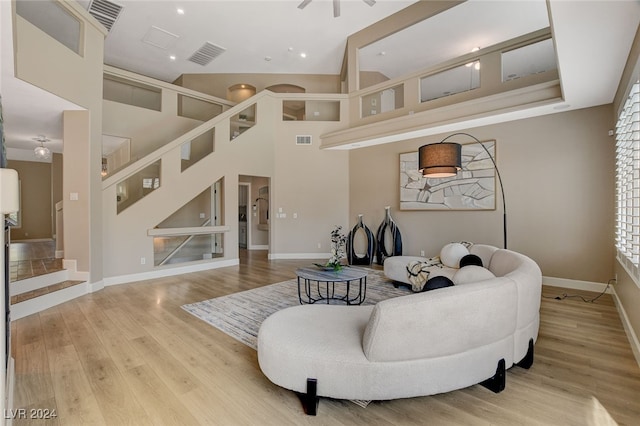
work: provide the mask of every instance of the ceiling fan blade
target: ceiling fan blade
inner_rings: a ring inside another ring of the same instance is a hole
[[[300,9],[304,9],[312,0],[305,0],[297,6]]]
[[[339,17],[340,15],[340,0],[333,0],[333,11],[334,17]]]
[[[374,0],[363,0],[367,5],[372,6],[377,2]]]

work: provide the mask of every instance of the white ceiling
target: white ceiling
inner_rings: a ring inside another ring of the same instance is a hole
[[[314,0],[302,10],[297,7],[302,0],[206,1],[182,0],[115,1],[125,7],[105,41],[105,63],[162,80],[171,82],[184,73],[280,73],[339,74],[347,36],[415,2],[402,0],[380,0],[372,7],[360,0],[341,0],[341,17],[335,18],[330,0]],[[571,1],[567,0],[549,0],[549,15],[558,55],[558,65],[566,102],[562,105],[539,108],[458,124],[467,128],[488,123],[604,104],[612,102],[640,17],[640,0]],[[444,56],[467,52],[474,46],[485,47],[536,27],[549,18],[543,16],[545,0],[471,0],[467,3],[441,15],[419,44],[404,42],[404,50],[384,46],[386,53],[440,60]],[[1,85],[7,147],[33,149],[36,143],[31,139],[41,134],[51,139],[51,150],[61,152],[61,111],[78,107],[13,78],[9,2],[0,1],[2,41]],[[227,50],[205,67],[185,60],[206,41],[223,47]],[[152,25],[179,37],[169,37],[169,47],[162,49],[142,41]],[[456,130],[449,126],[430,130],[433,132]],[[184,9],[184,15],[177,15],[177,7]],[[90,0],[80,0],[86,8]],[[170,54],[176,56],[175,62],[169,59]],[[299,57],[303,51],[307,58]]]

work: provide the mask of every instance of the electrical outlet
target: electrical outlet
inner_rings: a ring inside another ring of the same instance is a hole
[[[425,255],[425,251],[423,250],[420,251],[420,256],[424,257]]]
[[[321,243],[319,243],[321,242],[317,243],[317,248],[320,249],[321,247]]]
[[[141,257],[140,259],[140,263],[141,265],[145,265],[146,263],[146,259],[145,257]]]

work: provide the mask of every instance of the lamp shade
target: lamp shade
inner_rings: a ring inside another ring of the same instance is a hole
[[[0,213],[5,214],[16,213],[19,209],[19,183],[17,171],[12,169],[0,168]]]
[[[449,177],[455,176],[461,168],[461,145],[456,143],[447,143],[444,142],[440,143],[422,145],[419,149],[419,168],[425,176],[436,178]]]

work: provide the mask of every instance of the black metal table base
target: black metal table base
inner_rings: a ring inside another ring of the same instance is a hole
[[[364,302],[366,295],[366,276],[357,279],[338,281],[325,281],[305,278],[298,276],[297,280],[299,300],[301,304],[313,304],[317,302],[325,302],[329,305],[331,301],[340,301],[344,302],[348,305],[359,305]],[[344,284],[346,288],[346,294],[336,294],[336,284]],[[357,289],[357,293],[351,298],[350,293],[352,288]]]

